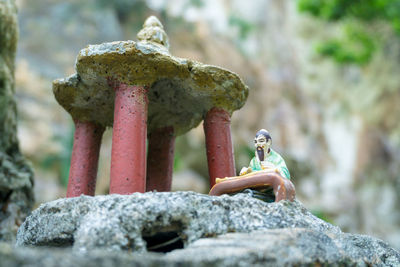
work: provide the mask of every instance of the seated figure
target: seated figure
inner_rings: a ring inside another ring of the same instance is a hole
[[[281,156],[271,148],[272,139],[268,131],[264,129],[262,129],[257,132],[254,140],[255,148],[255,155],[250,162],[249,167],[243,167],[239,175],[241,176],[255,171],[259,171],[267,169],[273,169],[282,176],[290,180],[290,174],[285,162]]]
[[[256,150],[255,151],[255,155],[250,162],[249,167],[243,167],[239,175],[234,177],[216,178],[216,183],[211,189],[209,194],[217,196],[224,194],[228,194],[233,195],[239,193],[244,193],[266,202],[277,202],[286,199],[293,202],[295,198],[295,189],[290,180],[290,173],[282,157],[276,152],[270,148],[272,141],[270,134],[264,128],[258,131],[254,140]]]

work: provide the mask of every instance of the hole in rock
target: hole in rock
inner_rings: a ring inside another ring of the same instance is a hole
[[[65,238],[60,237],[45,241],[36,243],[35,245],[37,246],[52,247],[61,247],[59,248],[69,247],[73,246],[74,242],[74,238],[69,236],[70,237],[63,237]]]
[[[146,247],[148,251],[166,253],[176,249],[180,249],[184,248],[184,244],[182,239],[178,233],[176,232],[159,232],[154,235],[150,236],[143,236],[143,238],[146,242],[147,243]]]
[[[165,253],[169,252],[176,249],[180,249],[184,248],[184,242],[182,232],[183,228],[181,223],[175,222],[170,225],[162,227],[156,227],[152,229],[147,229],[143,230],[142,237],[146,244],[147,251]]]

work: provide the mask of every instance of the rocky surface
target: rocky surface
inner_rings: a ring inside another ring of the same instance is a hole
[[[14,64],[18,33],[16,9],[15,2],[10,0],[0,1],[0,240],[13,240],[18,227],[22,222],[30,211],[33,201],[33,195],[32,191],[33,183],[33,174],[20,152],[16,132],[16,105],[14,99]]]
[[[17,237],[17,245],[43,245],[68,246],[72,245],[75,249],[84,250],[102,247],[112,250],[119,250],[132,249],[136,251],[146,251],[146,239],[161,233],[174,232],[181,237],[184,244],[188,244],[202,237],[215,236],[229,232],[249,232],[255,230],[294,227],[300,227],[322,232],[340,232],[339,228],[330,225],[312,215],[298,202],[290,202],[284,201],[270,205],[242,194],[232,197],[225,195],[218,198],[192,192],[162,193],[151,192],[143,194],[95,196],[97,197],[82,196],[75,198],[61,199],[44,204],[32,213],[20,228]]]
[[[367,236],[347,234],[328,234],[303,228],[286,228],[284,229],[261,230],[250,233],[230,233],[210,238],[202,238],[190,244],[184,249],[177,249],[165,254],[152,252],[134,253],[123,251],[116,252],[98,249],[82,252],[75,251],[68,248],[58,249],[23,248],[13,249],[9,244],[0,244],[0,256],[2,260],[0,266],[97,266],[123,266],[127,265],[146,266],[291,266],[400,266],[400,254],[381,241]]]
[[[53,90],[57,101],[76,119],[95,122],[104,126],[112,126],[114,105],[114,86],[119,83],[148,86],[149,90],[148,131],[162,127],[173,126],[177,135],[183,134],[199,124],[202,120],[205,113],[213,107],[219,107],[231,112],[241,108],[244,104],[247,98],[249,90],[237,74],[219,67],[203,64],[192,60],[175,57],[168,52],[168,38],[160,22],[155,17],[151,17],[144,23],[144,29],[138,33],[138,41],[118,41],[88,46],[80,51],[76,60],[76,67],[77,74],[67,78],[54,81]]]
[[[105,266],[105,264],[130,264],[163,266],[167,265],[210,266],[245,266],[250,264],[264,266],[278,266],[291,265],[306,266],[318,264],[326,264],[336,266],[367,266],[373,264],[379,266],[398,266],[400,262],[400,253],[390,247],[384,242],[371,237],[344,233],[338,228],[317,218],[310,213],[298,202],[282,201],[278,203],[267,203],[251,198],[244,194],[239,194],[233,197],[228,196],[214,197],[191,192],[160,193],[150,192],[143,194],[136,193],[128,196],[116,195],[90,197],[84,196],[67,199],[61,199],[41,205],[24,223],[20,228],[17,237],[17,249],[10,248],[5,245],[0,246],[0,254],[7,262],[7,266],[26,265],[31,261],[39,265],[44,262],[52,263],[47,266],[75,264],[83,266]],[[45,252],[39,248],[26,248],[25,245],[53,247],[52,253]]]

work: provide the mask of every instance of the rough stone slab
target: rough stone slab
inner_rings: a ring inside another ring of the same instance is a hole
[[[390,247],[382,241],[368,236],[340,233],[326,233],[304,228],[282,228],[284,229],[260,230],[249,233],[230,233],[210,238],[202,238],[189,245],[184,249],[178,249],[166,254],[158,253],[134,253],[123,251],[116,252],[97,249],[80,252],[69,249],[12,248],[6,244],[0,244],[0,256],[2,260],[0,264],[8,267],[19,266],[103,266],[400,266],[400,253]]]
[[[298,227],[311,229],[321,232],[340,232],[339,228],[331,225],[310,214],[299,202],[282,201],[278,203],[265,203],[242,194],[232,197],[226,195],[216,197],[190,192],[181,192],[165,193],[149,192],[144,194],[136,193],[129,195],[111,195],[91,197],[87,196],[82,196],[75,198],[61,199],[44,204],[34,211],[19,229],[17,237],[17,245],[45,245],[66,246],[73,245],[74,249],[84,250],[101,247],[113,250],[122,250],[131,249],[137,251],[146,251],[146,245],[142,236],[151,236],[158,232],[175,231],[181,236],[186,245],[202,237],[215,236],[229,232],[248,232],[261,229],[269,229]]]
[[[160,127],[173,126],[177,135],[183,134],[200,123],[207,111],[213,107],[223,108],[231,113],[244,105],[248,95],[248,88],[236,74],[222,68],[172,56],[164,46],[153,42],[119,41],[97,45],[91,45],[80,51],[76,61],[77,74],[64,79],[60,79],[53,82],[53,91],[58,102],[76,119],[95,122],[105,126],[112,126],[113,122],[114,98],[115,93],[113,87],[120,82],[130,85],[144,85],[149,87],[148,132]]]
[[[293,202],[283,201],[276,203],[265,203],[241,193],[232,197],[226,195],[214,197],[192,192],[181,192],[165,193],[149,192],[143,194],[98,196],[94,197],[82,196],[76,198],[62,199],[43,204],[29,216],[19,230],[17,238],[17,247],[13,249],[4,245],[0,245],[0,256],[8,266],[55,266],[148,266],[314,266],[319,265],[328,266],[400,266],[400,253],[389,246],[383,241],[367,236],[343,233],[339,228],[315,217],[297,201]],[[147,252],[144,237],[166,231],[176,231],[184,241],[185,247],[166,253]],[[46,246],[45,249],[23,247],[27,246]],[[47,248],[49,247],[68,247],[66,248]]]
[[[170,258],[195,265],[208,263],[209,264],[220,263],[224,266],[244,266],[248,265],[267,266],[318,266],[318,264],[332,266],[398,266],[400,262],[400,253],[390,247],[383,241],[367,236],[340,233],[326,233],[304,228],[286,228],[280,229],[254,231],[250,233],[230,233],[214,238],[204,238],[196,241],[183,250],[176,250],[168,254],[168,258]]]
[[[12,267],[17,266],[93,266],[97,267],[106,266],[366,266],[400,266],[400,254],[382,241],[367,236],[346,234],[327,234],[303,228],[284,228],[286,229],[263,230],[247,233],[231,233],[212,238],[203,238],[196,241],[185,249],[175,250],[167,254],[157,253],[142,253],[118,252],[95,249],[83,253],[67,249],[13,248],[7,244],[0,244],[0,255],[1,261],[0,266]]]

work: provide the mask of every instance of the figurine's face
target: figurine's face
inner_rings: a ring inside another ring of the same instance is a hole
[[[264,135],[260,135],[254,139],[255,147],[257,149],[262,148],[264,150],[268,150],[269,147],[271,142],[269,141],[271,141],[269,138],[268,143],[266,137]]]
[[[268,139],[264,135],[260,135],[254,139],[255,146],[256,150],[256,153],[260,161],[264,161],[265,158],[269,151],[269,150],[271,143],[271,139],[266,140]]]

